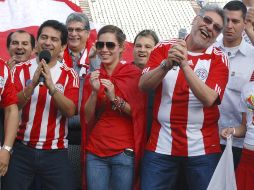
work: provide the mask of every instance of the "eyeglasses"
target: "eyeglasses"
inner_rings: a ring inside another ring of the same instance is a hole
[[[213,29],[218,33],[220,33],[222,31],[223,27],[216,23],[214,23],[213,19],[211,17],[202,15],[198,15],[203,18],[203,22],[208,25],[213,24]]]
[[[67,30],[70,34],[71,33],[74,31],[78,33],[80,33],[85,30],[87,29],[81,28],[67,28]]]
[[[106,48],[109,50],[113,50],[116,46],[116,43],[112,42],[107,42],[97,41],[95,45],[96,45],[96,49],[99,50],[103,49],[106,44]]]

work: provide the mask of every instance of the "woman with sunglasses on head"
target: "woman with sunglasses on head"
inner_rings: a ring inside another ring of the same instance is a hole
[[[83,141],[86,154],[86,163],[87,185],[87,189],[92,190],[105,190],[109,189],[116,190],[121,189],[132,190],[137,183],[133,183],[137,178],[137,171],[139,159],[142,153],[142,149],[144,142],[144,100],[143,95],[138,88],[138,82],[141,75],[141,70],[131,63],[121,64],[120,61],[121,55],[124,49],[125,34],[117,27],[112,25],[108,25],[101,28],[97,35],[96,51],[101,61],[101,68],[92,72],[87,77],[84,87],[83,96],[80,110],[82,121],[83,132]]]

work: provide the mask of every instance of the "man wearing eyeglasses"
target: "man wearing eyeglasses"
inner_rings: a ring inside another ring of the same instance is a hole
[[[69,15],[66,20],[66,25],[68,32],[67,48],[65,49],[63,57],[65,62],[68,66],[73,68],[78,74],[80,83],[79,94],[79,106],[81,102],[81,96],[83,88],[84,79],[89,69],[89,53],[92,45],[89,40],[90,33],[90,29],[89,18],[83,13],[76,13],[76,12]],[[69,157],[75,172],[77,174],[76,179],[80,180],[80,167],[77,167],[77,163],[79,164],[80,162],[78,154],[80,153],[81,135],[80,118],[79,114],[72,117],[68,119],[68,127],[69,131],[68,131],[69,149]],[[81,183],[79,180],[79,186]]]
[[[241,90],[244,85],[249,81],[254,79],[254,66],[253,62],[254,58],[254,47],[244,40],[243,35],[242,35],[246,27],[247,23],[246,19],[247,9],[245,5],[242,2],[234,0],[227,3],[224,7],[224,12],[227,19],[227,23],[223,32],[223,38],[219,41],[215,45],[228,55],[230,64],[229,76],[229,80],[225,90],[223,101],[219,107],[220,111],[220,116],[219,125],[220,129],[231,127],[235,127],[239,126],[242,122],[242,118],[240,108],[239,108],[241,96]],[[234,163],[236,169],[241,156],[243,142],[243,138],[234,138],[233,143],[233,148]],[[221,143],[223,148],[225,148],[226,141],[221,138]]]
[[[63,57],[66,64],[70,67],[74,68],[74,69],[79,75],[81,77],[86,74],[89,66],[89,63],[88,56],[91,46],[88,42],[88,40],[90,32],[90,26],[88,17],[85,14],[81,13],[72,13],[67,17],[66,24],[68,32],[68,45],[66,49],[65,50],[64,55]]]
[[[206,5],[193,20],[191,32],[184,40],[180,39],[174,39],[160,43],[154,48],[140,78],[139,85],[142,90],[148,90],[155,89],[155,96],[153,118],[151,134],[147,144],[143,162],[141,178],[141,186],[143,190],[172,189],[176,181],[180,166],[182,166],[190,189],[206,190],[210,180],[217,165],[221,152],[219,139],[218,126],[219,113],[218,106],[222,99],[228,78],[228,60],[221,50],[213,46],[216,39],[221,32],[226,22],[222,9],[215,5]]]

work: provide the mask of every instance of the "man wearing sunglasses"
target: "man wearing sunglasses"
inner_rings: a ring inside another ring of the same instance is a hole
[[[220,116],[219,125],[220,129],[239,126],[241,124],[242,120],[241,112],[239,107],[240,103],[241,96],[240,95],[242,87],[251,80],[253,80],[254,72],[254,66],[253,62],[254,58],[254,47],[244,40],[243,35],[242,35],[247,24],[246,18],[247,10],[246,6],[242,2],[234,0],[227,3],[224,7],[224,12],[227,19],[227,23],[223,31],[223,38],[215,44],[222,50],[228,55],[230,64],[229,76],[229,80],[225,90],[223,101],[219,107],[220,109]],[[243,138],[234,138],[233,143],[233,147],[234,163],[236,169],[241,156],[243,142]],[[221,139],[221,143],[224,150],[226,144],[225,140]]]
[[[151,135],[148,141],[143,161],[141,180],[141,186],[143,190],[172,189],[176,181],[180,166],[182,166],[190,189],[206,190],[210,180],[217,165],[221,152],[219,140],[218,125],[219,114],[218,105],[221,102],[228,79],[228,60],[221,50],[213,46],[213,44],[226,23],[223,10],[215,5],[206,5],[193,20],[191,32],[184,40],[180,39],[174,39],[159,43],[153,50],[140,78],[139,85],[142,90],[156,89]]]

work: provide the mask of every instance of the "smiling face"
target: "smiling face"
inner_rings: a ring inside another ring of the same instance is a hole
[[[120,56],[123,50],[123,49],[119,44],[114,33],[111,33],[107,32],[109,33],[104,33],[100,35],[97,42],[103,42],[104,44],[102,47],[98,48],[97,49],[97,53],[100,58],[102,63],[106,65],[117,65],[120,60]],[[112,42],[116,45],[115,46],[114,48],[108,48],[106,43],[104,42]]]
[[[47,50],[50,52],[51,56],[51,62],[56,61],[60,53],[65,49],[66,45],[62,45],[61,38],[61,32],[51,27],[44,27],[41,32],[40,36],[38,38],[37,48],[38,52],[41,52],[43,50]]]
[[[67,24],[68,36],[68,46],[72,51],[76,52],[80,52],[85,46],[89,36],[89,31],[85,30],[85,28],[84,23],[76,21],[72,21]]]
[[[9,46],[8,50],[11,57],[15,56],[15,60],[17,60],[17,62],[23,62],[27,61],[31,57],[33,50],[32,46],[31,41],[30,35],[28,33],[24,33],[14,32],[11,36],[10,46]]]
[[[154,40],[152,36],[148,35],[149,36],[141,36],[137,37],[136,41],[134,45],[133,56],[134,54],[134,62],[139,68],[143,69],[149,58],[150,54],[152,50],[155,45],[155,44]]]
[[[190,40],[191,38],[191,43],[187,44],[191,51],[202,51],[207,48],[213,44],[223,28],[223,21],[221,16],[215,12],[211,11],[207,11],[201,16],[196,16],[193,22],[193,26],[191,31]],[[193,47],[195,48],[190,48]]]

